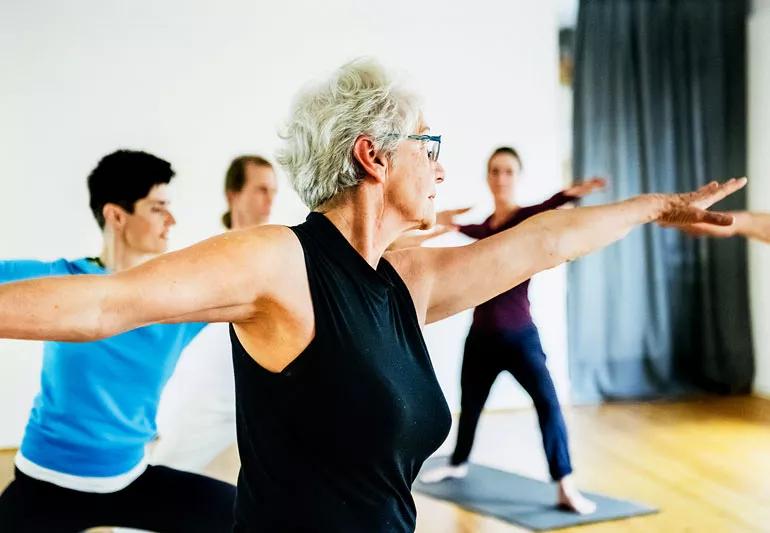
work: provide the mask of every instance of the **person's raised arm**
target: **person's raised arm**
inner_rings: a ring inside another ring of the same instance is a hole
[[[420,318],[428,323],[436,321],[477,305],[513,287],[537,273],[582,256],[617,241],[638,225],[656,221],[667,225],[684,226],[697,223],[730,225],[734,219],[731,215],[705,211],[704,209],[744,186],[745,179],[729,181],[721,185],[711,184],[694,193],[665,195],[661,194],[644,195],[613,204],[564,210],[552,210],[533,217],[517,226],[466,246],[450,248],[415,248],[394,252],[387,257],[400,272],[411,292]]]
[[[81,341],[103,338],[144,325],[164,321],[245,321],[255,313],[260,298],[270,298],[271,287],[275,287],[290,230],[279,226],[267,226],[238,232],[229,232],[177,252],[166,254],[132,269],[110,275],[85,275],[43,278],[0,285],[0,338]]]
[[[521,211],[527,212],[527,217],[574,202],[606,186],[608,180],[598,177],[593,177],[559,192],[542,203],[525,207]],[[461,208],[441,211],[436,214],[436,224],[456,228],[460,233],[475,239],[485,238],[520,223],[517,219],[513,218],[501,228],[493,229],[486,223],[482,224],[458,224],[456,217],[468,211],[471,208]],[[402,245],[391,249],[403,248]],[[425,240],[432,238],[428,236]]]

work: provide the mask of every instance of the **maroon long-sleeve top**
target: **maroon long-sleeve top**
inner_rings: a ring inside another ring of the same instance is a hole
[[[473,316],[472,329],[489,333],[501,331],[517,332],[533,324],[528,295],[529,279],[513,288],[476,307]],[[491,223],[492,216],[488,217],[482,224],[461,225],[458,231],[474,239],[482,239],[518,225],[526,219],[545,211],[553,209],[578,199],[561,192],[539,204],[522,207],[513,213],[507,221],[498,227],[492,228]]]

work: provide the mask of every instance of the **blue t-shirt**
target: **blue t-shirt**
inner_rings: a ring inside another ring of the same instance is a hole
[[[21,452],[25,458],[42,467],[75,476],[96,477],[116,476],[128,472],[143,459],[145,446],[156,434],[156,412],[162,390],[173,371],[182,350],[206,324],[200,323],[184,324],[162,324],[143,327],[98,341],[81,343],[63,342],[45,342],[40,391],[34,401],[21,446]],[[0,283],[39,277],[86,274],[106,274],[105,270],[92,261],[84,258],[73,261],[61,259],[50,263],[35,261],[0,261]]]

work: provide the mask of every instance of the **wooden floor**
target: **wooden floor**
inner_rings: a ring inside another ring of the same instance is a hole
[[[744,397],[709,399],[682,403],[626,404],[572,408],[566,412],[577,479],[583,488],[610,496],[631,499],[659,507],[662,511],[655,515],[560,530],[565,533],[652,532],[737,532],[770,531],[770,400]],[[484,414],[472,460],[482,463],[545,479],[547,473],[534,414],[529,410]],[[506,533],[526,531],[491,518],[482,517],[418,494],[418,533]],[[216,460],[209,472],[222,479],[234,480],[238,461],[232,449]],[[0,452],[0,489],[9,482],[12,472],[12,452]],[[454,440],[453,434],[438,453],[449,453]]]

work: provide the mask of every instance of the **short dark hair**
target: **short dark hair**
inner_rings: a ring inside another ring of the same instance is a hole
[[[513,156],[517,160],[519,164],[520,169],[524,168],[523,167],[523,163],[521,158],[518,153],[514,148],[507,146],[503,146],[495,149],[488,159],[488,163],[487,165],[489,170],[489,165],[494,157],[500,154],[505,154]]]
[[[102,230],[105,225],[103,210],[104,206],[109,203],[118,205],[129,213],[133,213],[136,202],[146,197],[154,186],[161,184],[168,184],[175,174],[170,163],[151,154],[141,151],[119,150],[103,157],[88,177],[88,186],[90,197],[90,207],[97,222]]]
[[[240,192],[245,185],[246,179],[245,169],[247,164],[251,163],[260,166],[268,167],[272,169],[273,165],[265,158],[258,155],[243,155],[233,159],[226,173],[224,189],[225,193],[232,192]],[[222,217],[222,223],[227,229],[231,229],[232,225],[232,215],[230,209]]]

